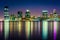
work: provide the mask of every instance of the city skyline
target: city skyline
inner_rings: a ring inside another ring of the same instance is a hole
[[[25,40],[58,40],[59,39],[60,40],[60,1],[58,0],[0,0],[0,40],[22,40],[20,39]]]
[[[56,9],[53,10],[53,14],[50,15],[50,17],[48,17],[48,10],[44,10],[42,11],[42,17],[37,17],[36,19],[35,17],[31,17],[31,15],[30,15],[30,10],[26,10],[26,12],[25,12],[25,17],[24,18],[22,18],[23,15],[22,15],[22,11],[18,11],[17,15],[18,14],[17,17],[13,14],[12,15],[9,15],[9,11],[8,10],[9,10],[9,7],[7,6],[4,7],[4,20],[0,21],[0,31],[2,36],[3,35],[2,38],[4,37],[4,40],[9,40],[9,39],[12,39],[14,35],[14,40],[15,40],[15,38],[19,39],[20,40],[20,35],[23,35],[21,37],[23,36],[24,40],[26,38],[26,39],[29,39],[30,38],[30,39],[35,39],[34,36],[36,36],[37,35],[38,36],[37,39],[40,39],[39,37],[41,36],[42,38],[41,39],[48,39],[48,34],[50,33],[48,31],[49,31],[49,26],[51,26],[54,27],[53,33],[54,32],[54,35],[53,36],[54,36],[54,40],[56,40],[57,37],[56,36],[57,35],[57,29],[58,29],[59,25],[56,25],[59,24],[60,18],[58,16],[56,12]],[[49,25],[49,22],[53,23],[54,26],[52,26],[52,24]],[[52,28],[50,27],[50,32]],[[42,32],[39,31],[42,31]],[[31,38],[32,35],[32,38]],[[53,16],[51,17],[51,16]],[[40,33],[42,33],[40,34]],[[13,34],[13,36],[12,35]],[[52,33],[52,32],[51,32]],[[4,35],[3,34],[4,34]],[[38,35],[37,34],[38,34]],[[19,35],[19,36],[18,35]],[[17,37],[18,36],[18,37]],[[12,38],[11,37],[12,37]]]
[[[34,16],[35,15],[36,16],[40,16],[42,14],[42,10],[48,10],[48,14],[50,14],[54,8],[55,9],[57,10],[57,14],[59,14],[60,12],[59,13],[60,9],[59,7],[60,7],[59,3],[60,5],[60,2],[56,0],[1,0],[0,3],[0,16],[3,17],[4,13],[3,14],[4,6],[6,6],[6,4],[9,8],[9,14],[15,14],[16,15],[18,11],[21,11],[19,10],[23,11],[23,15],[25,15],[26,10],[29,9],[31,11],[31,15]]]
[[[9,17],[13,17],[14,15],[15,17],[19,18],[18,15],[20,15],[21,16],[21,18],[27,18],[25,17],[26,16],[26,12],[29,13],[30,18],[36,17],[35,18],[41,17],[42,18],[44,16],[45,17],[45,16],[50,18],[51,17],[51,15],[54,16],[54,13],[56,13],[57,16],[58,16],[58,18],[60,18],[60,16],[57,14],[56,9],[53,9],[53,11],[50,14],[48,14],[48,10],[42,10],[41,14],[39,16],[36,16],[36,15],[31,15],[31,11],[27,9],[25,12],[25,14],[23,15],[23,11],[20,10],[20,11],[17,12],[16,14],[11,14],[9,13],[9,7],[7,6],[4,7],[4,10],[5,10],[5,7],[8,7],[7,9],[8,10],[8,15],[9,15]],[[0,16],[0,20],[2,21],[2,20],[4,20],[4,15],[3,15],[3,18]],[[45,13],[46,12],[47,14],[46,15],[42,13]],[[21,14],[17,14],[21,12]],[[49,16],[50,16],[50,17]]]

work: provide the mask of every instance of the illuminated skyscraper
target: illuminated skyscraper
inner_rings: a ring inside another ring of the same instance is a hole
[[[46,18],[48,17],[48,11],[47,10],[43,10],[42,13],[43,17]]]
[[[8,6],[5,6],[4,9],[4,19],[7,20],[8,19],[9,21],[9,14],[8,9],[9,11]]]
[[[30,11],[28,10],[26,10],[25,18],[30,18]]]
[[[22,11],[18,11],[18,18],[22,18]]]
[[[25,23],[26,26],[25,27],[26,36],[29,40],[30,33],[30,29],[31,23],[29,20],[26,20]],[[28,10],[26,10],[25,17],[27,19],[31,18],[30,17],[30,11]]]
[[[48,34],[48,21],[44,19],[48,18],[48,11],[46,10],[44,10],[42,11],[43,15],[43,19],[45,20],[42,20],[42,38],[43,40],[47,40]]]
[[[4,33],[5,39],[7,39],[9,34],[9,17],[8,6],[5,6],[4,9]]]

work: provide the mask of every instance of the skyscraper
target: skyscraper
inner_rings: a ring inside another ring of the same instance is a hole
[[[22,18],[22,11],[18,11],[18,18]]]
[[[47,39],[48,35],[48,21],[46,20],[42,20],[42,39],[45,40]],[[48,17],[48,11],[47,10],[43,10],[42,13],[43,13],[42,16],[43,14],[43,19],[49,18]]]
[[[9,34],[9,17],[8,6],[5,6],[4,9],[4,33],[5,39],[7,39]]]
[[[26,9],[25,18],[30,18],[30,12],[31,11],[27,10]]]
[[[29,38],[30,36],[30,28],[31,24],[30,19],[30,11],[28,10],[26,10],[25,17],[27,20],[25,20],[25,29],[26,37]]]
[[[7,20],[9,19],[9,14],[8,9],[9,11],[8,6],[5,6],[4,9],[4,19],[8,19]]]
[[[46,18],[48,17],[48,11],[47,10],[43,10],[42,13],[43,17]]]

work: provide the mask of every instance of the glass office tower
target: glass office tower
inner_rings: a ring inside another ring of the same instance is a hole
[[[26,9],[25,18],[30,18],[30,12],[31,11],[27,10]]]
[[[30,18],[30,11],[28,10],[26,10],[25,17],[26,21],[25,19],[25,27],[26,37],[29,38],[30,36],[30,29],[31,25]]]
[[[45,18],[49,17],[48,16],[48,11],[47,10],[43,10],[42,12],[42,16]]]
[[[48,34],[48,20],[47,22],[48,15],[48,11],[47,10],[43,10],[42,13],[43,17],[42,20],[43,18],[42,23],[42,38],[43,40],[47,40]]]
[[[9,17],[8,6],[5,6],[4,9],[4,33],[5,39],[7,39],[9,34]]]

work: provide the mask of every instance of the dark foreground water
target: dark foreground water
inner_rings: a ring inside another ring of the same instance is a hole
[[[54,37],[52,32],[51,35],[49,31],[48,34],[48,35],[46,39],[43,39],[42,34],[41,32],[40,35],[37,33],[35,34],[34,32],[31,36],[31,33],[30,35],[27,39],[26,36],[26,34],[25,33],[21,33],[21,35],[17,35],[19,34],[16,32],[14,33],[10,33],[7,39],[5,39],[4,34],[0,35],[0,40],[54,40]],[[56,40],[60,40],[60,33],[58,33],[56,37]]]

